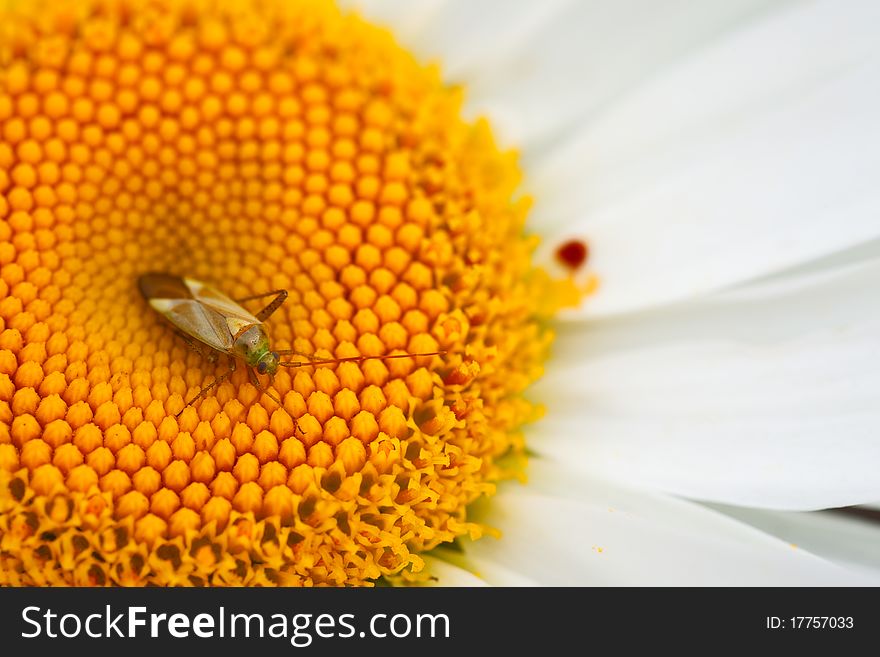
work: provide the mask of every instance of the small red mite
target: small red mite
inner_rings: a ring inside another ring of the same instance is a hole
[[[556,257],[560,263],[574,271],[580,269],[586,261],[589,255],[589,249],[587,243],[582,240],[573,239],[565,242],[556,249]]]

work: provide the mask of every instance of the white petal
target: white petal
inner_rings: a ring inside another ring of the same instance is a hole
[[[491,560],[481,559],[474,555],[459,551],[455,551],[441,547],[432,551],[430,556],[433,560],[430,566],[433,574],[433,564],[437,561],[442,561],[476,576],[483,585],[500,586],[511,586],[534,587],[540,585],[534,580],[522,573],[513,571]],[[441,577],[437,585],[443,585],[443,578]]]
[[[539,2],[500,0],[448,0],[425,3],[355,2],[369,18],[391,26],[404,44],[425,59],[441,59],[446,80],[466,84],[472,113],[488,113],[509,142],[530,150],[598,112],[607,103],[727,27],[748,20],[765,7],[781,5],[759,0],[717,0],[694,3],[683,0],[622,0],[611,3],[601,0],[546,0]]]
[[[812,553],[838,564],[844,565],[850,570],[862,572],[866,578],[872,578],[876,584],[880,584],[880,523],[866,520],[840,512],[784,512],[760,510],[720,505],[711,505],[718,511],[755,527],[787,542],[794,543]]]
[[[484,587],[488,585],[485,580],[466,570],[448,561],[429,555],[423,555],[428,571],[435,579],[427,583],[428,586],[447,587]]]
[[[655,494],[637,492],[595,480],[585,481],[567,475],[560,466],[535,463],[530,466],[530,485],[509,484],[489,503],[486,520],[502,530],[501,540],[486,538],[465,545],[465,554],[522,573],[544,585],[834,585],[863,583],[859,577],[783,542],[698,505]]]
[[[554,152],[536,168],[531,184],[538,199],[534,224],[551,235],[544,253],[545,260],[557,239],[574,234],[586,236],[591,244],[591,264],[604,283],[584,307],[586,315],[610,315],[699,295],[816,259],[880,236],[880,84],[880,39],[876,38],[880,15],[880,3],[829,0],[796,6],[717,40],[605,109],[603,116],[585,125],[577,137]]]
[[[799,279],[815,274],[840,272],[848,267],[862,264],[873,261],[880,261],[880,239],[869,240],[853,247],[783,270],[750,282],[743,286],[734,286],[731,291],[736,292],[742,287],[754,288],[756,283],[771,282],[781,282]]]
[[[404,43],[411,43],[414,38],[443,6],[447,0],[420,0],[416,2],[409,0],[336,0],[343,8],[355,11],[372,22],[392,29],[398,39],[402,39]]]
[[[472,50],[470,65],[457,67],[469,91],[470,107],[488,114],[506,141],[522,148],[529,163],[542,151],[568,139],[572,131],[593,121],[613,105],[617,99],[722,32],[748,20],[772,4],[761,0],[706,1],[695,3],[684,0],[588,0],[563,3],[523,3],[532,10],[518,31],[504,30],[500,39],[491,24],[473,27],[473,40],[481,39]],[[464,1],[459,5],[484,4]]]
[[[803,510],[868,503],[880,499],[880,403],[880,261],[809,276],[806,282],[769,282],[699,304],[564,329],[555,348],[558,357],[534,392],[548,406],[547,416],[533,430],[529,445],[538,452],[584,471],[689,497],[748,506]]]
[[[441,62],[444,77],[451,82],[464,83],[470,88],[482,88],[493,73],[497,81],[498,74],[513,73],[525,53],[531,50],[527,42],[535,33],[552,27],[560,15],[572,4],[572,0],[546,0],[540,3],[512,0],[482,0],[475,2],[468,0],[447,0],[440,2],[434,0],[431,16],[414,29],[399,28],[399,18],[388,16],[403,44],[426,59],[437,59]]]
[[[488,114],[505,142],[525,148],[528,157],[576,123],[582,124],[615,98],[725,29],[753,18],[768,6],[777,8],[782,5],[761,0],[711,0],[696,4],[682,0],[622,0],[611,4],[602,0],[545,0],[541,2],[502,0],[434,0],[414,3],[380,0],[356,0],[345,3],[356,7],[369,18],[392,28],[403,44],[424,59],[440,59],[446,80],[467,85],[469,114]]]

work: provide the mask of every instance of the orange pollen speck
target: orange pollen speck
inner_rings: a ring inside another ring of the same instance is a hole
[[[0,421],[0,584],[147,585],[368,584],[385,575],[414,579],[424,564],[418,554],[481,528],[468,520],[467,506],[507,475],[498,458],[524,450],[520,427],[541,413],[520,394],[540,373],[553,337],[546,322],[572,294],[571,282],[556,282],[530,263],[536,240],[521,236],[529,201],[516,194],[520,176],[515,155],[498,151],[486,121],[469,124],[460,119],[461,94],[395,44],[391,35],[325,3],[200,0],[89,0],[18,3],[0,11]],[[442,351],[444,355],[341,363],[321,367],[279,368],[270,389],[282,407],[251,385],[243,367],[194,406],[184,404],[227,368],[196,353],[142,300],[135,281],[145,271],[162,271],[206,281],[235,298],[286,288],[290,297],[265,323],[273,348],[329,358]]]

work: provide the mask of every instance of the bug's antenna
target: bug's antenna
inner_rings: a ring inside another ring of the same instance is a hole
[[[281,355],[299,355],[304,357],[309,360],[301,361],[280,361],[278,364],[282,366],[294,368],[298,367],[340,363],[345,362],[358,362],[366,360],[386,360],[404,358],[412,358],[426,356],[445,355],[447,351],[442,351],[415,353],[396,354],[379,356],[357,356],[332,359],[316,359],[302,353],[291,350],[282,350],[275,352]]]

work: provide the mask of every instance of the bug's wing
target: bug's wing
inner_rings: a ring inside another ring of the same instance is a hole
[[[152,272],[141,275],[138,279],[138,285],[142,294],[148,301],[152,299],[190,299],[194,297],[186,282],[183,278],[170,274],[159,272]]]
[[[210,309],[224,316],[228,329],[233,336],[237,335],[240,331],[252,325],[261,324],[260,320],[236,302],[214,288],[194,279],[185,278],[185,282],[195,299]]]
[[[163,315],[174,325],[183,332],[217,350],[230,353],[232,349],[234,338],[230,331],[227,319],[224,315],[209,307],[197,300],[192,299],[153,298],[148,301],[152,307]]]
[[[235,337],[241,330],[261,322],[239,304],[214,288],[196,280],[162,273],[149,273],[139,277],[139,285],[142,293],[154,309],[161,313],[180,330],[217,350],[231,353]]]

